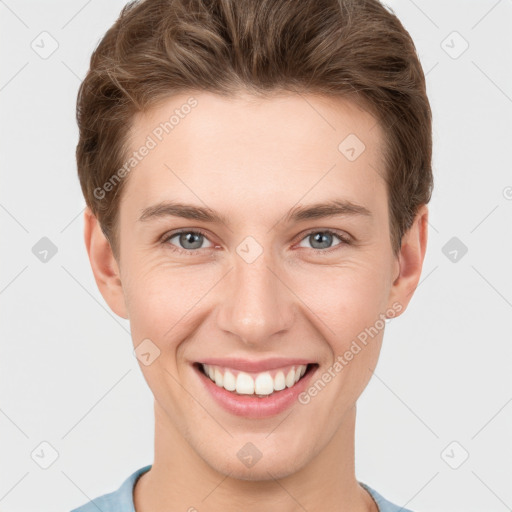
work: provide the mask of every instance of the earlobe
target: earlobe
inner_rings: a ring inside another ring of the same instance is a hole
[[[427,205],[422,205],[418,211],[411,227],[404,235],[398,257],[399,273],[393,283],[390,298],[390,303],[399,302],[402,307],[401,313],[405,310],[415,291],[421,276],[427,243],[428,233],[428,210]]]
[[[111,309],[119,316],[128,320],[128,317],[120,274],[120,270],[117,262],[113,254],[110,243],[105,236],[97,219],[92,212],[87,206],[84,213],[84,239],[94,277],[99,290],[105,300]]]

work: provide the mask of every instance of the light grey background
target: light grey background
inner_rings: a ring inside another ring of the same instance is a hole
[[[376,373],[359,401],[356,440],[356,472],[358,479],[375,488],[389,500],[418,512],[500,512],[512,509],[512,387],[511,380],[512,348],[512,173],[509,154],[512,143],[512,0],[452,1],[405,0],[388,2],[414,38],[427,78],[434,119],[434,158],[435,190],[431,205],[429,244],[422,279],[406,314],[389,323]],[[153,461],[153,401],[132,351],[128,322],[112,314],[96,288],[83,242],[82,212],[85,205],[78,183],[74,154],[77,141],[75,106],[77,88],[86,71],[91,52],[118,14],[125,1],[38,1],[0,0],[0,173],[0,224],[2,246],[0,272],[1,349],[0,366],[0,512],[68,510],[117,487],[134,470]],[[43,263],[31,250],[45,236],[56,246],[58,252]],[[52,461],[52,448],[42,442],[49,443],[59,456],[46,470],[39,467]],[[46,55],[55,43],[59,45],[52,55]],[[455,245],[442,249],[455,236]],[[462,257],[461,242],[469,249]]]

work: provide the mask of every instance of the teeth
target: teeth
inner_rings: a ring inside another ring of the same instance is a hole
[[[257,376],[255,382],[255,393],[259,395],[267,395],[271,394],[274,390],[274,382],[270,374],[267,371],[266,373],[262,373]]]
[[[286,376],[286,380],[285,380],[287,388],[288,387],[292,387],[295,382],[295,372],[293,368],[291,369],[290,369]]]
[[[215,369],[214,378],[216,385],[220,387],[223,387],[223,374],[218,370],[220,369]]]
[[[268,371],[257,374],[254,379],[252,374],[240,371],[239,372],[204,364],[202,366],[205,374],[218,386],[230,391],[248,395],[255,394],[259,396],[267,396],[277,391],[292,387],[306,372],[307,365],[300,365],[291,367],[286,373],[282,370],[279,370],[273,375]]]
[[[283,372],[279,370],[274,379],[274,387],[275,391],[284,389],[286,386],[285,377]]]
[[[254,394],[254,390],[255,386],[254,381],[249,375],[243,372],[240,372],[237,377],[236,382],[236,389],[237,393],[242,394]]]
[[[224,372],[224,377],[223,386],[226,390],[230,391],[234,391],[236,388],[236,381],[235,376],[229,371]]]

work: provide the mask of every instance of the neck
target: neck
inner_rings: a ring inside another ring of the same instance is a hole
[[[328,510],[339,512],[378,512],[378,508],[369,494],[356,481],[354,467],[354,440],[356,408],[349,410],[338,430],[323,449],[309,460],[307,464],[295,472],[276,478],[269,470],[267,480],[241,480],[219,472],[207,464],[196,452],[155,402],[155,458],[151,469],[140,477],[134,489],[134,501],[136,512],[167,512],[171,510],[223,512],[234,512],[242,509],[248,512],[257,512],[263,509],[269,512],[294,512],[299,511],[318,512]]]

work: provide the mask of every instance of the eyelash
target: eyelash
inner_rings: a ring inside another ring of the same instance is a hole
[[[311,235],[317,233],[333,235],[339,239],[340,243],[327,249],[319,249],[311,248],[312,251],[321,254],[328,254],[343,245],[351,245],[352,241],[347,235],[343,235],[335,230],[327,229],[323,230],[317,229],[313,229],[304,234],[299,241],[299,243]],[[180,234],[187,233],[199,234],[208,239],[207,233],[199,229],[190,229],[186,230],[181,230],[165,235],[164,236],[161,242],[165,245],[170,247],[172,251],[191,256],[196,254],[201,249],[190,250],[182,249],[172,244],[168,244],[169,240]]]

